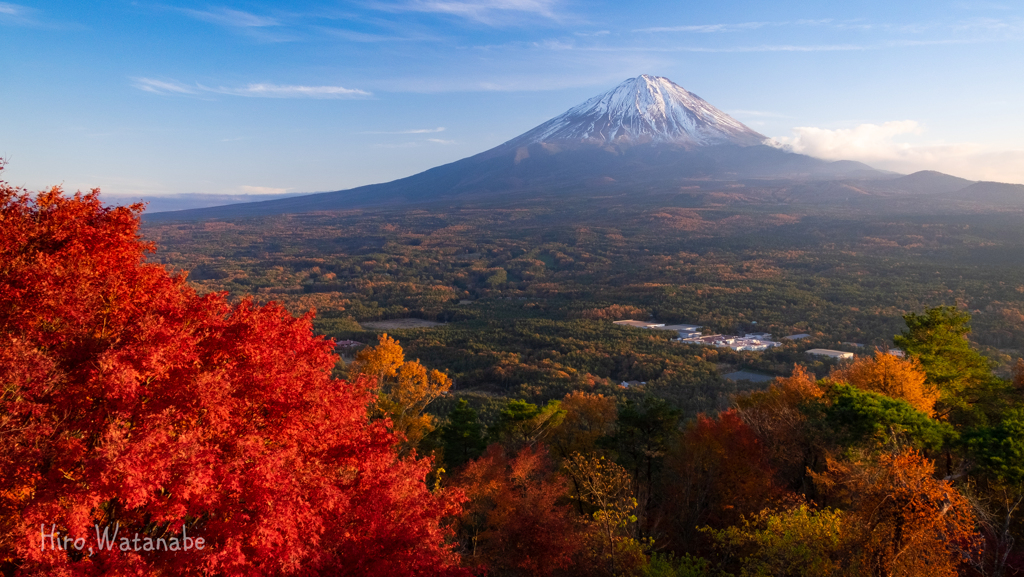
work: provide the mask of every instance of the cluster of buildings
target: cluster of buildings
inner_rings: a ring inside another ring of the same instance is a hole
[[[676,332],[678,336],[675,340],[683,343],[728,348],[738,351],[762,351],[782,344],[771,340],[771,335],[767,333],[749,333],[743,336],[721,335],[703,335],[700,330],[702,326],[681,324],[677,325],[631,320],[613,321],[616,325],[647,329],[668,330]]]
[[[718,347],[725,348],[730,348],[736,351],[763,351],[769,348],[782,345],[782,343],[770,340],[772,335],[765,333],[755,333],[742,336],[720,335],[702,335],[686,338],[679,338],[678,340],[684,343]]]
[[[669,330],[677,332],[678,337],[672,340],[684,343],[725,348],[730,348],[736,351],[763,351],[773,347],[782,345],[782,342],[773,341],[770,333],[748,333],[743,336],[721,335],[705,335],[700,332],[701,326],[697,325],[668,325],[661,323],[631,320],[613,321],[617,325],[645,329]],[[855,356],[852,352],[816,348],[805,351],[807,355],[831,358],[841,360],[849,360]],[[782,337],[782,340],[796,341],[811,337],[811,335],[803,333]],[[887,353],[900,357],[905,357],[905,352],[897,348],[892,348]],[[860,348],[865,345],[855,343],[842,343]]]

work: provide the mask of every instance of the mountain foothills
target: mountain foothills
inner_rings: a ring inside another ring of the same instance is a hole
[[[894,175],[852,162],[826,162],[763,144],[765,138],[666,79],[641,75],[490,151],[398,181],[345,191],[191,211],[142,215],[143,206],[105,208],[97,193],[66,195],[58,188],[36,193],[0,184],[0,576],[348,575],[542,577],[857,576],[976,577],[1024,575],[1024,207],[1015,186],[972,182],[936,172]],[[681,338],[693,334],[758,337],[776,347],[715,346]]]
[[[797,341],[768,356],[669,341],[669,332],[612,325],[611,319],[648,314],[635,304],[585,308],[557,297],[557,286],[495,271],[474,306],[455,303],[435,284],[433,299],[446,308],[481,307],[454,326],[399,331],[414,351],[455,351],[451,359],[490,364],[492,385],[469,386],[430,356],[413,360],[394,336],[363,331],[351,317],[332,330],[377,340],[369,346],[317,336],[311,313],[295,319],[281,305],[210,292],[144,257],[154,247],[138,239],[140,206],[105,208],[95,192],[67,197],[57,188],[33,195],[0,183],[0,383],[0,570],[5,576],[260,575],[730,576],[1013,575],[1024,569],[1020,506],[1024,499],[1024,363],[1018,359],[1011,378],[1002,378],[968,340],[970,315],[951,305],[904,315],[905,328],[893,338],[903,357],[883,347],[843,363],[787,363],[804,357]],[[782,373],[768,385],[736,386],[694,415],[702,394],[723,389],[718,372],[748,356]],[[381,290],[388,284],[369,258],[360,269]],[[636,371],[649,381],[615,384],[622,371]],[[314,267],[315,282],[337,280],[337,273]],[[714,272],[740,288],[739,269]],[[511,375],[525,385],[501,392]],[[280,282],[288,273],[282,265],[269,266]],[[549,386],[551,377],[569,385],[567,392]],[[276,262],[288,262],[289,249],[280,247]],[[353,355],[341,363],[334,350]]]
[[[683,195],[698,204],[725,192],[736,202],[769,205],[819,203],[880,209],[919,204],[919,195],[929,195],[928,209],[962,210],[1024,206],[1024,185],[977,183],[938,173],[924,172],[904,177],[850,161],[825,161],[787,151],[704,100],[665,78],[641,75],[591,99],[501,145],[471,157],[391,182],[285,199],[148,215],[147,220],[226,218],[399,205],[470,203],[509,205],[543,196],[586,198],[614,196],[627,203],[648,195]]]

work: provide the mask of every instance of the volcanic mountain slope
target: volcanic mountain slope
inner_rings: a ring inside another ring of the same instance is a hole
[[[611,91],[595,97],[548,121],[503,145],[516,148],[533,144],[561,142],[603,144],[638,144],[650,142],[697,146],[728,144],[747,146],[763,144],[768,138],[747,127],[715,107],[666,78],[643,75],[625,81]]]
[[[271,201],[147,215],[147,220],[225,218],[350,209],[386,205],[399,206],[439,202],[455,204],[505,202],[563,195],[645,195],[695,189],[706,190],[746,188],[745,201],[848,201],[851,197],[882,198],[903,194],[921,194],[932,190],[940,196],[973,184],[938,172],[902,177],[850,161],[831,162],[789,152],[766,144],[767,138],[666,78],[644,75],[628,80],[521,135],[480,154],[387,183]]]

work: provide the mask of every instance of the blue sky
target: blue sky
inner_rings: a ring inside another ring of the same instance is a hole
[[[371,0],[364,2],[96,2],[0,2],[0,155],[10,160],[4,179],[33,189],[60,183],[69,189],[99,187],[111,195],[143,196],[187,193],[230,194],[334,190],[394,179],[480,152],[513,137],[624,80],[645,73],[666,76],[759,131],[802,152],[826,158],[849,158],[901,172],[930,168],[970,178],[1024,183],[1024,1],[777,1]]]

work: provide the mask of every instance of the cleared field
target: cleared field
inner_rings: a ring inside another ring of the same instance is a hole
[[[428,328],[440,325],[442,323],[415,318],[405,318],[401,319],[393,319],[380,321],[376,321],[360,323],[362,327],[373,329],[403,329]]]

